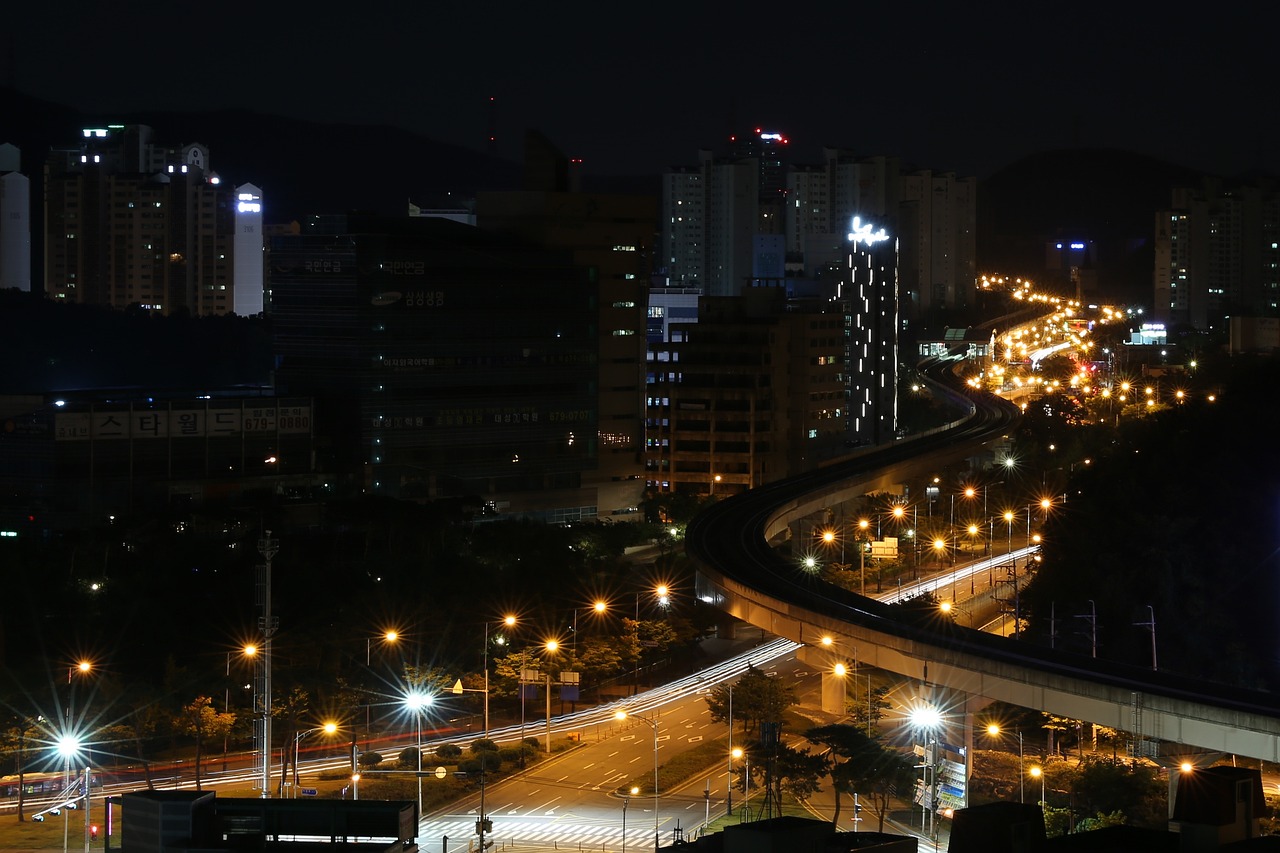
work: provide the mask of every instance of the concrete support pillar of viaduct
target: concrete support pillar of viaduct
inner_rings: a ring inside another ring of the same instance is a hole
[[[839,654],[827,648],[811,646],[805,646],[798,650],[797,656],[800,661],[821,674],[821,710],[826,713],[841,715],[846,714],[846,696],[848,676],[837,675],[834,671],[834,665],[843,660]]]
[[[824,671],[821,675],[821,708],[823,712],[842,715],[846,713],[846,692],[847,678]]]

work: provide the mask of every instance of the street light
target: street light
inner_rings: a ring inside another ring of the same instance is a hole
[[[293,797],[297,798],[297,788],[299,784],[299,770],[298,765],[300,740],[310,734],[318,731],[322,731],[326,734],[334,734],[338,727],[336,723],[329,722],[320,726],[307,729],[296,734],[294,738],[293,749]]]
[[[63,796],[69,795],[71,786],[70,777],[70,768],[73,760],[81,754],[82,740],[68,730],[57,739],[56,752],[63,758],[66,771],[66,784]],[[84,852],[88,853],[89,848],[90,802],[89,798],[90,784],[90,773],[87,767],[84,772],[84,819],[85,823]],[[69,801],[61,805],[64,818],[64,853],[67,853],[69,841],[69,813],[66,807]],[[81,672],[88,672],[89,668],[82,662],[79,667]]]
[[[628,714],[628,712],[620,709],[615,714],[615,718],[619,720],[632,719],[640,721],[651,727],[653,732],[654,772],[654,851],[659,850],[659,818],[658,814],[659,800],[658,750],[659,724],[657,720]]]
[[[1041,767],[1037,766],[1032,766],[1029,770],[1031,777],[1040,779],[1041,791],[1040,803],[1043,810],[1045,806],[1045,786],[1044,773]]]
[[[1020,794],[1020,803],[1025,803],[1023,784],[1024,775],[1023,762],[1023,736],[1020,730],[1017,732],[1018,738],[1019,770]],[[987,731],[990,736],[999,738],[1002,730],[997,723],[992,723],[987,726]]]
[[[578,614],[580,610],[585,609],[574,607],[573,638],[572,648],[573,654],[576,660],[576,652],[578,629]],[[602,600],[596,600],[593,604],[591,609],[597,614],[602,615],[608,610],[608,603]]]
[[[489,675],[488,662],[489,633],[490,621],[485,621],[484,626],[484,641],[483,658],[484,680],[484,736],[488,739],[489,731]],[[517,618],[513,615],[507,615],[501,622],[493,624],[500,624],[510,628],[516,626]],[[499,643],[505,643],[505,638],[499,636]]]
[[[435,697],[415,690],[404,697],[405,706],[414,713],[417,726],[417,778],[418,812],[419,819],[421,819],[422,808],[422,714],[426,708],[432,705]]]
[[[749,754],[743,748],[734,748],[731,754],[733,759],[736,760],[740,758],[744,759],[744,789],[743,820],[749,819],[749,806],[750,784],[751,778],[749,768]]]
[[[938,751],[937,734],[943,723],[943,716],[940,710],[930,704],[922,704],[909,711],[909,718],[916,728],[926,733],[928,740],[925,762],[922,766],[925,772],[925,784],[928,800],[926,806],[929,816],[929,825],[930,833],[936,840],[935,829],[935,819],[938,803],[937,788],[938,784],[937,763]]]
[[[640,793],[640,789],[633,784],[626,794],[622,794],[622,853],[627,853],[627,807],[631,802],[631,798]]]
[[[394,630],[388,630],[382,636],[377,639],[387,644],[395,644],[399,638],[399,633]],[[366,637],[366,667],[371,666],[371,651],[372,643],[375,638],[371,637]]]
[[[67,682],[68,686],[68,700],[64,718],[64,736],[69,736],[74,731],[73,726],[77,726],[74,711],[74,691],[73,674],[78,673],[86,676],[93,668],[92,661],[82,660],[68,668]],[[65,768],[65,784],[70,785],[70,766],[68,762]],[[79,750],[79,741],[76,740],[75,750]],[[60,754],[62,750],[61,744],[59,748]],[[67,753],[63,753],[65,758]]]
[[[227,679],[224,689],[224,713],[229,713],[229,692],[230,662],[235,652],[226,651],[225,672],[225,678]],[[257,652],[256,646],[250,644],[245,646],[240,650],[239,654],[247,658],[253,658]]]
[[[622,816],[622,841],[621,843],[622,853],[625,853],[626,847],[626,817],[627,809],[631,796],[639,794],[639,788],[634,785],[624,797]]]

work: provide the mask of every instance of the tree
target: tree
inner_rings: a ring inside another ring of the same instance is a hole
[[[872,687],[869,693],[856,694],[847,698],[847,709],[863,730],[869,737],[873,737],[879,723],[883,718],[884,712],[892,708],[892,704],[887,699],[890,688],[886,685]]]
[[[605,678],[620,671],[622,667],[622,657],[617,642],[612,637],[590,637],[580,643],[574,665],[582,674],[584,679],[595,683],[598,691],[600,682]]]
[[[750,732],[761,722],[781,722],[785,711],[798,703],[794,686],[779,679],[769,677],[753,667],[749,667],[735,685],[721,684],[711,689],[705,698],[713,721],[723,722],[728,719],[730,690],[732,694],[733,715],[735,719],[744,721],[744,731]]]
[[[196,747],[195,762],[196,788],[201,791],[201,768],[202,748],[205,742],[225,737],[235,723],[235,714],[217,712],[208,696],[197,696],[193,701],[184,707],[175,721],[175,729],[181,733],[194,737]]]
[[[1124,812],[1135,825],[1151,826],[1158,825],[1167,813],[1167,790],[1157,777],[1154,767],[1139,763],[1131,763],[1090,755],[1082,762],[1074,786],[1075,800],[1084,813],[1101,815],[1116,811]]]
[[[310,696],[307,690],[299,686],[294,686],[281,697],[277,697],[272,708],[272,716],[285,723],[285,743],[292,744],[300,728],[300,722],[310,711]],[[277,795],[283,796],[284,784],[292,758],[291,750],[286,750]]]
[[[774,802],[781,803],[781,796],[784,791],[799,800],[805,800],[811,795],[821,790],[820,779],[828,771],[830,764],[826,756],[813,754],[807,749],[800,749],[779,743],[774,756],[772,779]]]
[[[839,724],[812,728],[805,732],[805,738],[829,748],[833,761],[831,772],[833,787],[836,794],[833,824],[838,826],[842,793],[850,794],[856,791],[866,798],[879,822],[879,831],[883,831],[890,798],[897,792],[909,788],[914,782],[911,762],[895,750],[887,748],[876,739],[854,726]]]

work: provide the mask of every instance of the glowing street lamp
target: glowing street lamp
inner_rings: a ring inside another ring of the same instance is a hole
[[[731,755],[733,760],[744,759],[744,792],[743,815],[744,819],[750,816],[749,807],[750,785],[749,754],[743,749],[739,747],[732,750]],[[732,812],[732,805],[730,800],[729,807],[730,816]]]
[[[317,727],[313,727],[297,733],[294,738],[293,751],[293,795],[296,799],[299,782],[299,769],[298,765],[300,740],[315,732],[323,732],[329,735],[335,734],[338,728],[337,723],[329,722]]]
[[[1037,766],[1032,766],[1029,770],[1029,772],[1032,777],[1040,780],[1041,790],[1040,804],[1043,810],[1045,803],[1045,786],[1044,773],[1041,767]]]
[[[576,659],[576,650],[578,630],[578,613],[582,608],[574,608],[573,635],[573,640],[572,649]],[[602,600],[596,600],[593,604],[591,609],[598,615],[602,616],[608,610],[608,603]]]
[[[395,630],[388,630],[377,639],[381,642],[391,645],[396,643],[401,635]],[[366,666],[371,666],[371,653],[372,643],[375,638],[371,637],[366,637]]]
[[[414,714],[417,726],[417,778],[418,812],[420,817],[422,813],[422,715],[434,702],[434,697],[424,693],[415,691],[407,694],[404,698],[405,706]]]
[[[639,788],[633,785],[625,796],[624,794],[622,814],[622,836],[621,845],[622,853],[625,853],[626,847],[626,817],[627,809],[631,797],[639,794]]]
[[[620,709],[614,713],[617,720],[633,719],[644,723],[652,728],[653,732],[654,774],[654,851],[659,850],[659,817],[658,813],[659,801],[658,749],[659,729],[659,724],[657,720],[629,714],[626,710]],[[638,792],[634,788],[632,792]]]
[[[1017,731],[1018,739],[1019,769],[1019,790],[1020,796],[1019,803],[1025,803],[1023,784],[1024,775],[1023,764],[1023,738],[1021,730]],[[1002,731],[999,725],[995,723],[992,723],[987,726],[987,734],[998,739]]]
[[[485,621],[484,627],[483,665],[484,675],[484,735],[487,739],[489,735],[489,674],[488,663],[489,633],[490,621]],[[498,623],[508,628],[514,627],[517,623],[517,617],[509,614]],[[501,644],[505,643],[505,638],[499,636],[498,641]]]
[[[930,834],[934,835],[935,819],[938,803],[937,787],[938,783],[937,764],[937,734],[943,723],[943,715],[939,709],[929,704],[922,704],[909,711],[909,719],[913,726],[927,734],[928,742],[923,768],[925,772],[925,785],[928,792],[928,801],[926,805],[929,814]]]

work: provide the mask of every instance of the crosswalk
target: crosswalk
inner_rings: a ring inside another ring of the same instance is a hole
[[[492,814],[493,832],[486,835],[486,842],[493,841],[492,851],[514,847],[545,846],[559,849],[617,851],[622,849],[622,828],[620,820],[606,820],[571,814],[540,817],[522,816],[507,819]],[[476,838],[475,830],[476,814],[442,815],[422,822],[418,841],[421,849],[429,851],[439,849],[443,838],[448,836],[448,851],[461,851],[466,844]],[[640,850],[653,843],[653,829],[651,819],[649,825],[627,826],[627,846]]]

